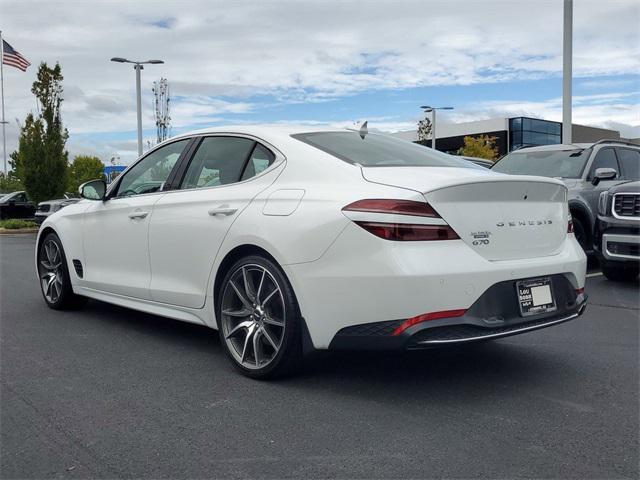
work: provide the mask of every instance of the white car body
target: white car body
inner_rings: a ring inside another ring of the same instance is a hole
[[[264,172],[239,183],[202,188],[163,191],[103,201],[82,200],[48,217],[40,230],[38,243],[49,230],[57,232],[65,251],[74,293],[165,317],[217,327],[214,292],[226,259],[241,249],[259,249],[269,254],[283,269],[294,291],[314,349],[329,349],[341,330],[350,327],[405,320],[427,313],[469,309],[485,292],[498,283],[545,276],[561,275],[575,291],[575,308],[549,320],[550,324],[577,317],[584,307],[586,257],[572,233],[567,233],[568,215],[565,184],[555,179],[502,175],[480,167],[365,167],[343,161],[290,135],[319,130],[287,127],[218,127],[188,134],[169,140],[202,136],[239,136],[254,139],[272,151],[277,159]],[[460,238],[442,241],[393,241],[380,238],[360,227],[355,221],[450,225]],[[386,213],[343,211],[343,207],[363,199],[398,199],[429,203],[443,218],[428,218]],[[71,262],[80,261],[84,273],[81,279]],[[432,322],[436,326],[456,323],[451,318]]]

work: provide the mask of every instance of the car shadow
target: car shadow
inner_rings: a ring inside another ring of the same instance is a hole
[[[402,352],[318,352],[305,358],[304,363],[296,374],[276,380],[272,383],[287,389],[320,389],[329,384],[333,386],[340,385],[345,389],[343,393],[356,392],[373,385],[395,386],[406,392],[408,386],[414,391],[425,388],[453,386],[462,384],[484,385],[488,382],[494,384],[508,384],[513,388],[527,384],[529,389],[538,380],[547,382],[554,377],[570,374],[571,366],[562,363],[562,359],[548,351],[542,353],[535,343],[531,344],[504,339],[461,346]],[[93,319],[110,324],[109,328],[124,329],[130,333],[135,332],[158,344],[158,348],[187,348],[205,356],[206,368],[221,369],[237,374],[224,355],[217,332],[205,326],[187,323],[135,311],[126,308],[90,300],[83,311],[83,316],[88,315]]]

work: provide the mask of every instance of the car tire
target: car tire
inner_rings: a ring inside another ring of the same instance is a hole
[[[265,379],[279,377],[293,373],[298,370],[302,363],[302,320],[297,300],[290,284],[281,268],[271,259],[260,255],[250,255],[237,260],[227,271],[216,295],[216,315],[221,343],[227,356],[236,369],[246,376],[257,379]]]
[[[606,264],[602,264],[602,272],[604,276],[608,279],[612,281],[617,281],[621,282],[626,281],[631,281],[635,280],[638,276],[640,272],[640,266],[636,264],[632,265],[618,264],[620,265]]]
[[[42,294],[47,306],[55,310],[63,310],[76,308],[81,306],[87,301],[86,297],[81,296],[74,294],[72,287],[66,258],[62,244],[58,236],[54,233],[50,232],[45,237],[38,248],[38,273]]]
[[[572,219],[574,234],[578,242],[582,248],[586,252],[591,249],[591,245],[588,245],[589,236],[586,229],[581,220],[574,216]]]

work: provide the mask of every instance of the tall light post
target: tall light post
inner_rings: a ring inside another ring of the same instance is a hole
[[[563,26],[563,105],[562,128],[562,144],[572,144],[572,28],[573,6],[573,0],[564,0],[564,8],[563,15],[564,19]]]
[[[432,112],[432,122],[431,120],[432,126],[431,130],[432,136],[432,147],[435,151],[436,147],[436,110],[452,110],[455,108],[449,106],[445,107],[441,107],[421,106],[425,113]]]
[[[162,64],[165,62],[161,60],[150,60],[138,62],[139,61],[133,61],[120,57],[112,57],[111,61],[119,63],[129,63],[134,64],[134,69],[136,72],[136,86],[137,108],[137,126],[138,148],[138,156],[141,156],[143,152],[142,141],[142,126],[141,103],[141,78],[140,73],[144,64]]]

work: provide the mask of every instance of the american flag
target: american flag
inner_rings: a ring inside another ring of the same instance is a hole
[[[2,40],[3,46],[2,44],[3,50],[2,63],[6,65],[15,67],[25,72],[28,66],[32,65],[28,60],[15,50],[6,41]]]

